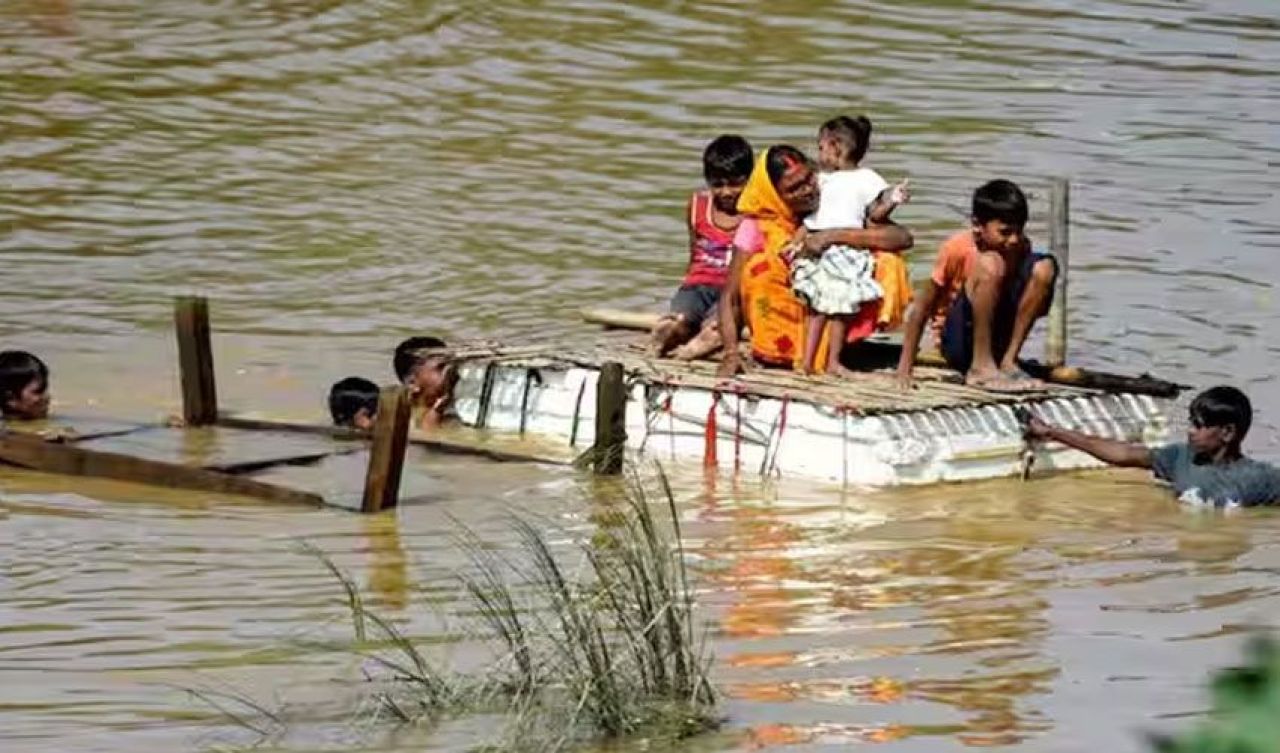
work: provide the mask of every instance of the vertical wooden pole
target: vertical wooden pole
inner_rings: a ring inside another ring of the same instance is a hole
[[[602,364],[597,385],[594,457],[594,471],[601,475],[616,475],[622,472],[626,436],[625,425],[625,412],[627,397],[623,366],[616,362]]]
[[[406,389],[402,386],[386,387],[381,392],[374,426],[368,467],[365,482],[361,512],[374,513],[397,505],[411,412],[411,403]]]
[[[183,296],[175,299],[174,317],[177,337],[184,420],[187,426],[198,426],[216,423],[218,412],[207,299],[203,297]]]
[[[1051,368],[1065,365],[1068,336],[1068,287],[1070,246],[1069,237],[1069,181],[1065,178],[1054,178],[1050,198],[1050,250],[1057,260],[1058,272],[1053,301],[1049,314],[1048,329],[1046,344],[1046,363]]]

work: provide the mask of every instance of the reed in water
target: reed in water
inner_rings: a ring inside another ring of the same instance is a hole
[[[656,499],[634,473],[627,482],[624,494],[592,538],[571,545],[567,556],[553,548],[547,528],[513,512],[511,519],[519,544],[504,553],[460,525],[458,539],[472,566],[458,578],[479,620],[477,630],[492,659],[478,671],[466,673],[440,666],[390,623],[368,610],[351,578],[327,562],[343,585],[355,632],[357,650],[378,666],[377,713],[404,722],[421,723],[473,713],[504,713],[508,726],[497,749],[561,749],[580,743],[642,735],[668,739],[690,736],[717,726],[716,695],[707,675],[711,662],[704,634],[693,615],[693,597],[672,490],[659,468]]]

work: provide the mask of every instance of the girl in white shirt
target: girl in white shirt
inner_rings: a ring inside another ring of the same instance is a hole
[[[873,169],[858,166],[868,149],[872,126],[868,118],[840,116],[824,123],[818,134],[820,204],[818,210],[805,219],[806,230],[862,229],[868,221],[875,223],[886,222],[894,208],[910,199],[907,180],[891,188]],[[828,331],[828,360],[824,372],[836,374],[844,373],[839,356],[850,320],[864,304],[882,298],[885,293],[875,279],[875,259],[869,251],[838,244],[827,248],[820,256],[797,258],[792,267],[792,288],[810,309],[807,325],[804,365],[805,373],[816,373],[815,359],[824,328]]]

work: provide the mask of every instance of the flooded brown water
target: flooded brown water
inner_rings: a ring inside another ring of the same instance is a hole
[[[1280,461],[1280,352],[1273,255],[1280,247],[1280,19],[1273,0],[919,1],[897,3],[411,2],[396,0],[112,3],[95,0],[0,0],[0,346],[36,349],[53,365],[58,410],[154,418],[176,408],[168,297],[197,291],[213,298],[220,389],[230,407],[317,417],[326,384],[351,372],[389,379],[388,351],[400,337],[423,330],[453,336],[584,332],[573,313],[582,304],[658,307],[682,271],[681,201],[698,182],[700,146],[722,130],[809,146],[817,123],[836,112],[866,111],[878,128],[869,163],[891,177],[910,175],[918,199],[898,214],[917,234],[913,272],[926,275],[937,242],[962,221],[968,192],[990,176],[1019,179],[1042,201],[1050,175],[1073,178],[1072,358],[1085,365],[1155,373],[1201,386],[1228,380],[1251,392],[1260,412],[1250,450]],[[1204,705],[1204,673],[1237,657],[1241,631],[1279,619],[1280,520],[1263,514],[1223,519],[1187,515],[1137,476],[1107,475],[866,494],[679,476],[677,485],[713,625],[730,731],[703,746],[812,749],[878,742],[906,752],[1005,744],[1035,750],[1140,750],[1142,730],[1175,728]],[[421,462],[433,487],[426,500],[379,519],[0,473],[0,747],[7,751],[168,751],[214,745],[235,732],[175,687],[230,686],[291,705],[297,724],[279,746],[293,750],[464,749],[484,741],[483,728],[399,732],[349,727],[351,658],[310,647],[306,639],[342,628],[337,586],[295,544],[301,536],[329,551],[420,637],[457,636],[435,610],[455,603],[449,515],[503,538],[506,508],[527,509],[585,529],[597,490],[569,471],[436,458]]]

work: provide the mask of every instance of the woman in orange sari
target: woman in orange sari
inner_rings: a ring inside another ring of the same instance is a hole
[[[892,223],[854,229],[808,232],[802,229],[802,219],[817,209],[819,197],[816,173],[810,160],[795,147],[777,144],[760,155],[737,205],[740,213],[746,215],[735,236],[731,265],[720,308],[720,329],[725,344],[719,374],[730,377],[742,370],[737,339],[744,323],[749,327],[752,357],[761,364],[799,369],[802,365],[806,307],[791,291],[789,257],[794,253],[819,254],[835,243],[877,250],[876,278],[886,290],[885,299],[866,306],[848,332],[848,342],[864,339],[878,327],[899,321],[910,295],[903,261],[897,252],[910,248],[913,241],[910,232]],[[824,362],[827,343],[819,345],[818,362]]]

